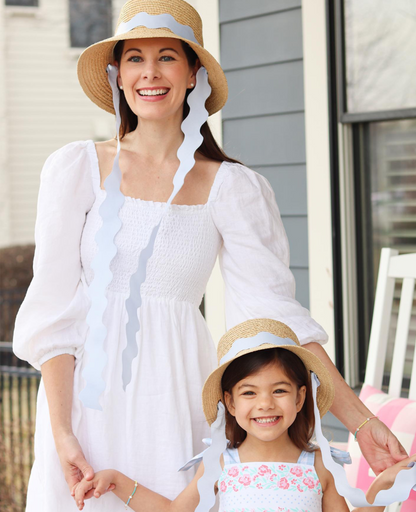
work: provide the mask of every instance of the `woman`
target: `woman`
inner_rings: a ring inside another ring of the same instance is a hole
[[[288,268],[289,247],[271,187],[263,177],[225,156],[217,146],[203,118],[203,103],[210,114],[220,109],[227,99],[226,77],[213,57],[203,48],[201,20],[195,10],[182,0],[129,0],[121,11],[116,36],[88,48],[79,59],[78,74],[85,92],[100,108],[121,114],[120,145],[113,141],[95,144],[91,141],[71,143],[49,157],[42,173],[36,232],[35,276],[17,319],[14,344],[16,354],[42,370],[42,382],[39,390],[34,463],[28,490],[27,512],[75,511],[70,492],[83,475],[92,479],[94,472],[109,466],[140,480],[143,485],[172,499],[193,477],[176,470],[201,448],[201,440],[207,433],[199,396],[204,380],[216,365],[214,345],[198,307],[218,252],[227,291],[227,320],[228,328],[248,318],[263,317],[282,319],[295,331],[300,341],[318,355],[335,377],[337,397],[333,411],[353,432],[369,413],[343,381],[318,342],[326,342],[326,334],[294,299],[294,279]],[[360,431],[359,440],[376,471],[405,456],[399,444],[384,425],[374,419]],[[90,501],[88,510],[115,511],[121,506],[111,492],[95,503]],[[207,94],[205,68],[211,90]],[[139,270],[139,281],[129,283]],[[201,122],[203,143],[198,137]]]

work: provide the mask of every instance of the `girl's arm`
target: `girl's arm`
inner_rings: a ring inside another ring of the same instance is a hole
[[[130,508],[137,512],[153,512],[156,510],[159,512],[194,512],[199,502],[199,495],[197,487],[197,482],[204,472],[203,463],[201,463],[193,480],[179,496],[173,501],[170,500],[158,494],[139,484],[129,504]],[[79,509],[82,510],[84,506],[84,500],[93,497],[99,498],[102,494],[111,490],[111,486],[115,486],[111,491],[125,504],[133,492],[135,487],[135,481],[120,472],[113,470],[104,470],[96,473],[94,479],[90,481],[84,480],[76,486],[74,498]]]

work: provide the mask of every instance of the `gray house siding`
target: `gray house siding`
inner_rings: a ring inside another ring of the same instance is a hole
[[[297,285],[297,298],[305,307],[309,307],[308,244],[307,217],[303,74],[301,0],[220,0],[221,63],[226,73],[229,86],[229,99],[223,111],[223,144],[226,152],[265,176],[273,186],[291,247],[291,268],[295,276]]]

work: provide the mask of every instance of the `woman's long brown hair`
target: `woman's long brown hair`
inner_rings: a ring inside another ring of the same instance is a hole
[[[198,149],[199,153],[208,158],[220,162],[224,161],[236,163],[240,162],[228,156],[224,152],[219,146],[214,138],[207,122],[201,126],[201,134],[203,137],[203,141],[201,145]],[[138,122],[138,118],[130,108],[125,98],[123,91],[120,91],[120,112],[121,118],[120,139],[130,132],[136,129]],[[190,67],[194,68],[198,60],[198,56],[188,44],[183,41],[181,41],[185,53]],[[124,46],[124,41],[119,41],[114,48],[114,60],[120,64]],[[191,88],[186,92],[183,110],[183,119],[185,119],[189,113],[189,106],[187,102],[187,97],[191,91]]]

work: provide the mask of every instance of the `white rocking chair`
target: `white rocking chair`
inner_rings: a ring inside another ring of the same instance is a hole
[[[364,383],[381,390],[386,358],[395,284],[396,279],[403,279],[391,370],[389,382],[388,394],[396,398],[400,397],[405,363],[414,294],[416,274],[416,253],[398,256],[398,250],[383,248],[381,254],[374,309]],[[416,352],[413,357],[409,394],[409,399],[416,400]],[[400,512],[401,503],[397,503],[386,508],[386,512]]]

